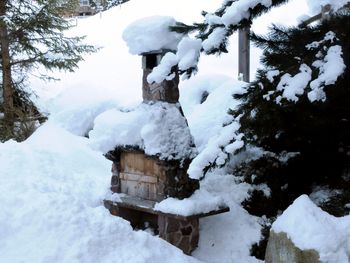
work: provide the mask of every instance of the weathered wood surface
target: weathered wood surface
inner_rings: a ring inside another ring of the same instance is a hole
[[[195,190],[199,188],[199,181],[189,178],[187,174],[187,167],[180,167],[180,163],[161,160],[154,157],[147,156],[141,151],[133,150],[135,151],[121,151],[116,158],[113,157],[111,191],[119,193],[123,193],[159,202],[167,197],[173,197],[181,199],[191,196]]]
[[[319,20],[321,20],[328,19],[332,10],[330,5],[324,5],[326,6],[322,6],[322,8],[321,13],[314,16],[302,22],[299,26],[300,27],[305,27],[310,24]],[[350,3],[348,3],[338,10],[339,11],[341,11],[350,8]]]
[[[121,154],[119,178],[120,182],[120,192],[130,195],[150,200],[159,201],[164,199],[164,188],[165,174],[164,167],[161,167],[156,160],[147,157],[145,154],[132,152],[124,152]]]
[[[104,203],[107,209],[109,209],[112,207],[121,207],[153,214],[166,216],[169,217],[181,220],[190,220],[196,218],[200,218],[223,213],[230,211],[229,207],[220,207],[216,210],[211,211],[206,213],[199,213],[187,216],[162,212],[154,209],[156,203],[155,201],[147,200],[133,196],[125,195],[121,197],[121,201],[114,202],[109,200],[104,200]]]
[[[246,82],[249,82],[250,74],[250,40],[249,36],[250,32],[250,27],[246,27],[239,30],[238,36],[239,38],[239,76],[243,75],[243,79],[242,80]]]

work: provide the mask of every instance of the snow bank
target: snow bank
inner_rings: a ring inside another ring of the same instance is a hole
[[[105,153],[118,147],[137,147],[145,151],[147,155],[157,156],[161,159],[171,160],[172,159],[180,160],[191,159],[195,156],[196,152],[190,132],[185,119],[181,114],[177,105],[166,103],[159,102],[147,104],[143,103],[134,110],[128,112],[124,112],[116,110],[109,110],[98,116],[95,120],[95,124],[93,129],[89,134],[90,140],[93,147]]]
[[[135,21],[126,28],[123,33],[123,39],[127,44],[129,48],[129,52],[134,55],[141,54],[146,52],[158,50],[162,49],[177,50],[177,46],[183,36],[184,35],[174,32],[170,31],[170,26],[174,26],[176,24],[176,20],[174,18],[165,16],[153,16],[140,19]]]
[[[350,216],[348,216],[337,218],[325,212],[315,205],[306,195],[303,195],[294,201],[292,205],[285,210],[281,216],[273,223],[272,230],[277,233],[281,232],[285,232],[295,245],[301,249],[314,249],[320,253],[320,259],[324,262],[332,263],[343,262],[349,262],[350,250],[349,236],[350,234]]]
[[[226,205],[230,206],[230,212],[200,219],[200,234],[199,247],[193,252],[193,256],[205,262],[216,263],[228,262],[249,263],[263,262],[250,255],[250,249],[253,243],[258,242],[260,238],[260,232],[261,228],[258,222],[258,218],[251,216],[242,208],[240,204],[248,195],[249,185],[241,182],[231,174],[220,173],[218,170],[213,173],[209,173],[201,183],[201,190],[206,191],[214,197],[223,199]]]
[[[195,259],[185,256],[181,251],[162,240],[142,231],[133,231],[128,222],[117,217],[111,216],[103,206],[102,201],[109,188],[111,163],[104,158],[101,153],[92,151],[87,145],[87,139],[75,136],[56,126],[53,122],[48,122],[38,130],[26,142],[18,143],[10,141],[0,145],[0,200],[1,204],[0,223],[0,253],[2,262],[107,262],[130,262],[134,263],[153,262],[162,262],[167,254],[167,262],[197,262]]]

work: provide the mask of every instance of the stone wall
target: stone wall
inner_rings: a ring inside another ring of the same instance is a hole
[[[152,69],[144,69],[143,72],[143,85],[142,89],[143,99],[145,102],[150,101],[161,101],[171,103],[177,103],[179,99],[179,91],[178,87],[179,81],[179,76],[177,72],[175,74],[174,72],[175,76],[172,80],[166,80],[160,83],[155,83],[149,84],[147,81],[147,77],[152,71]]]

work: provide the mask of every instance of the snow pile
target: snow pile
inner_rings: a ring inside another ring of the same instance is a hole
[[[131,262],[135,263],[152,262],[162,262],[167,254],[167,262],[198,262],[195,259],[185,256],[181,251],[162,240],[142,231],[133,231],[129,223],[121,218],[111,216],[103,206],[102,201],[109,188],[111,163],[104,158],[101,153],[92,151],[87,144],[88,139],[72,135],[49,121],[24,143],[17,143],[10,141],[0,145],[0,165],[1,169],[0,184],[0,200],[1,204],[0,223],[0,253],[2,262],[92,262]]]
[[[223,199],[225,204],[230,207],[230,211],[225,213],[200,219],[200,234],[199,247],[193,252],[193,256],[205,262],[215,263],[230,262],[253,263],[262,262],[254,257],[249,256],[251,245],[260,240],[260,233],[261,227],[258,222],[258,218],[251,216],[242,208],[240,204],[244,199],[248,197],[248,192],[251,186],[241,182],[231,174],[221,173],[217,171],[213,173],[209,173],[201,183],[201,190],[206,191],[211,195],[217,198]]]
[[[90,140],[93,147],[105,153],[119,147],[137,147],[145,151],[147,155],[157,156],[161,159],[171,160],[173,159],[182,161],[187,159],[191,159],[195,156],[196,152],[190,132],[185,119],[182,115],[177,105],[167,103],[157,102],[158,103],[142,104],[132,111],[124,112],[114,109],[104,112],[95,119],[95,124],[93,129],[89,134]]]
[[[307,3],[312,14],[319,14],[322,10],[322,6],[330,5],[332,10],[335,11],[336,11],[341,8],[348,3],[350,3],[350,1],[348,0],[307,0]]]
[[[343,262],[349,262],[350,252],[350,245],[349,241],[350,229],[350,216],[348,216],[337,218],[325,212],[315,205],[306,195],[302,195],[289,207],[283,213],[272,225],[272,230],[277,233],[284,231],[297,247],[303,250],[314,249],[320,253],[320,259],[324,262],[332,263]]]
[[[129,48],[129,53],[138,55],[146,52],[164,49],[177,50],[177,46],[183,35],[170,31],[170,26],[174,26],[176,24],[176,20],[174,18],[165,16],[153,16],[140,19],[136,21],[131,24],[124,30],[123,37]]]
[[[210,76],[210,77],[191,80],[184,84],[186,87],[181,90],[182,94],[180,99],[186,116],[188,116],[188,120],[191,131],[194,136],[196,145],[200,152],[190,165],[188,172],[191,178],[200,179],[203,175],[203,170],[210,165],[222,166],[228,159],[230,154],[243,146],[242,135],[235,134],[239,127],[238,122],[233,119],[233,116],[228,114],[229,109],[235,109],[239,103],[233,99],[233,94],[243,94],[246,83],[232,80],[228,78],[224,78],[217,76]],[[207,94],[205,101],[201,103],[203,98],[203,94]]]

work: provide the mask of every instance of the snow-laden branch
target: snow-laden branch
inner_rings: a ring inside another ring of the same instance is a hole
[[[270,96],[274,94],[277,95],[275,102],[280,104],[283,99],[294,102],[297,102],[302,95],[307,91],[307,96],[310,102],[321,101],[326,101],[326,94],[324,91],[325,86],[327,86],[335,84],[337,80],[344,72],[346,67],[342,56],[343,54],[341,46],[333,43],[337,40],[335,33],[330,31],[325,36],[322,40],[313,42],[305,46],[307,49],[316,51],[315,61],[313,61],[311,66],[302,63],[299,69],[301,71],[294,75],[287,73],[282,74],[279,70],[273,70],[269,71],[266,76],[270,82],[273,82],[275,78],[281,75],[280,79],[275,91],[269,91],[264,97],[265,99],[270,100]],[[316,78],[312,79],[313,71],[318,73]]]

